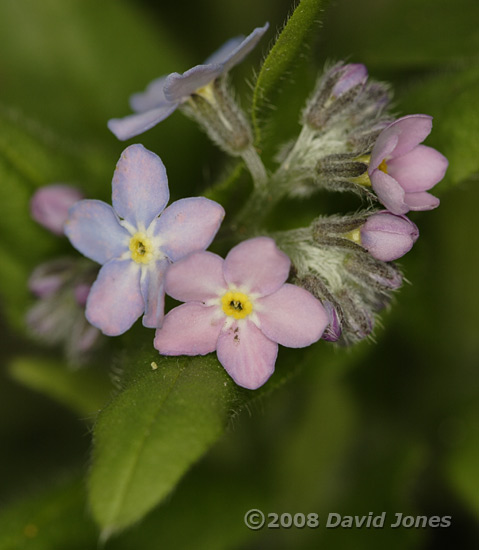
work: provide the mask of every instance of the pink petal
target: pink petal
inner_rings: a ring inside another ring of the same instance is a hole
[[[155,221],[154,234],[161,236],[161,251],[166,254],[171,261],[175,262],[192,252],[205,249],[210,245],[220,226],[225,214],[223,207],[214,201],[201,197],[181,199],[173,203],[165,209],[159,219]]]
[[[190,302],[179,306],[173,309],[165,316],[162,327],[156,331],[154,346],[162,355],[203,355],[213,352],[216,348],[218,337],[224,322],[224,315],[220,319],[216,315],[218,310],[216,306],[205,307],[204,305],[194,302]]]
[[[370,161],[368,169],[368,173],[370,174],[378,168],[382,161],[389,157],[389,156],[395,148],[398,142],[398,136],[394,134],[385,134],[384,130],[379,136],[372,150],[371,155]]]
[[[239,287],[245,287],[247,292],[258,293],[263,296],[273,293],[281,287],[288,278],[290,267],[290,261],[287,255],[278,248],[273,239],[266,237],[259,237],[244,241],[232,249],[226,257],[224,265],[224,275],[227,283]]]
[[[256,389],[263,385],[273,373],[279,345],[269,339],[250,321],[241,324],[235,323],[227,330],[220,333],[217,345],[217,353],[218,359],[228,373],[237,384],[248,389]]]
[[[165,287],[167,294],[180,301],[186,302],[193,301],[205,301],[209,299],[218,297],[219,293],[226,290],[227,286],[223,276],[223,268],[224,260],[217,255],[210,252],[203,251],[193,253],[170,266],[166,274],[166,286]]]
[[[406,193],[405,197],[405,201],[411,211],[423,211],[430,210],[434,209],[439,206],[440,200],[436,197],[427,192],[420,192],[416,193]]]
[[[404,201],[404,191],[397,181],[389,175],[380,170],[376,170],[370,176],[373,189],[377,195],[379,201],[391,212],[395,214],[403,214],[409,211],[409,208]]]
[[[279,290],[268,296],[257,300],[257,304],[261,308],[258,312],[261,331],[271,340],[287,347],[295,348],[306,347],[319,340],[330,321],[327,313],[321,303],[310,293],[304,289],[290,284],[285,284]]]
[[[150,263],[142,274],[141,281],[141,290],[145,305],[145,313],[142,320],[144,326],[150,328],[158,328],[162,323],[164,316],[164,307],[165,293],[164,289],[165,279],[165,273],[169,265],[168,261],[164,260]]]
[[[117,336],[127,331],[144,311],[144,302],[140,289],[140,266],[129,260],[112,260],[103,266],[100,270],[98,277],[92,287],[87,300],[86,315],[89,322],[101,330],[105,334],[111,336]]]
[[[59,235],[63,235],[64,231],[64,225],[68,217],[69,210],[75,203],[84,198],[82,193],[76,188],[72,186],[63,184],[53,184],[42,187],[35,192],[30,202],[30,207],[32,218],[55,234]]]
[[[448,160],[440,153],[429,146],[419,145],[410,152],[400,157],[395,158],[388,162],[388,172],[403,188],[408,193],[414,193],[429,190],[443,178],[448,166]]]
[[[389,141],[392,136],[397,136],[397,145],[389,156],[393,158],[404,155],[410,151],[425,139],[431,131],[432,127],[432,116],[421,114],[405,116],[391,123],[380,135],[373,149],[373,153],[376,147],[380,148],[382,141]]]
[[[112,205],[118,215],[137,227],[142,223],[146,229],[150,224],[164,209],[169,199],[168,181],[165,167],[159,157],[139,144],[135,144],[128,147],[124,150],[116,166],[112,183]]]

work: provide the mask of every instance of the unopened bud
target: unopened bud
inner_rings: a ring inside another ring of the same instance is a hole
[[[334,342],[338,341],[341,336],[342,331],[341,327],[341,323],[337,312],[335,308],[331,302],[327,301],[322,301],[323,305],[328,315],[330,321],[323,334],[322,339],[330,342]]]
[[[401,257],[409,251],[419,236],[419,231],[416,225],[405,216],[401,215],[394,215],[387,211],[381,211],[370,216],[361,228],[361,245],[376,259],[387,262],[395,260]]]
[[[55,234],[59,235],[63,235],[63,228],[67,218],[70,207],[80,200],[84,198],[83,194],[76,188],[72,186],[63,184],[53,184],[38,189],[32,197],[30,205],[32,218]]]
[[[315,92],[304,113],[304,122],[314,129],[323,129],[331,119],[342,112],[347,112],[360,93],[368,77],[367,68],[361,64],[348,64],[344,65],[340,63],[334,66],[321,77],[316,88]]]

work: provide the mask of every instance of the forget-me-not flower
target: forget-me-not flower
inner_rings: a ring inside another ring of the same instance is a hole
[[[176,73],[161,77],[151,82],[144,92],[135,94],[130,98],[130,105],[136,114],[119,119],[110,119],[107,125],[119,140],[127,140],[150,129],[170,115],[193,94],[203,95],[208,99],[212,95],[209,85],[242,61],[254,48],[270,25],[266,23],[263,27],[258,27],[246,37],[240,36],[230,39],[218,50],[209,57],[203,64],[193,67],[182,74]]]
[[[216,350],[219,361],[237,384],[249,389],[256,389],[265,383],[274,371],[279,344],[294,348],[306,347],[319,340],[329,322],[329,317],[320,301],[303,288],[286,283],[291,265],[289,257],[278,249],[273,239],[266,237],[257,237],[243,242],[231,249],[225,260],[210,252],[196,252],[170,267],[166,277],[166,292],[174,298],[186,302],[170,311],[165,317],[163,326],[157,330],[154,345],[163,355],[205,355]]]
[[[166,171],[160,158],[137,143],[124,150],[117,164],[112,183],[112,206],[98,200],[83,200],[72,206],[65,228],[65,233],[76,248],[84,255],[103,265],[90,291],[86,306],[86,316],[89,322],[111,336],[122,334],[143,314],[143,325],[154,329],[161,324],[164,313],[164,275],[169,264],[194,251],[206,249],[214,238],[224,216],[224,209],[214,201],[201,197],[178,200],[165,209],[169,199],[169,192]]]

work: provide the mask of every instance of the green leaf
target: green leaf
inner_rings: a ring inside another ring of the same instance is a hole
[[[256,145],[260,145],[262,141],[262,130],[264,113],[265,109],[270,108],[274,103],[277,95],[285,79],[290,77],[304,58],[305,50],[310,44],[321,22],[321,14],[327,2],[326,0],[301,0],[294,12],[287,22],[263,64],[257,79],[253,95],[252,114]]]
[[[69,369],[65,363],[54,359],[41,359],[34,357],[16,357],[8,366],[8,372],[12,378],[30,388],[50,396],[71,409],[83,418],[91,418],[103,406],[111,391],[111,384],[108,377],[103,369],[91,367],[74,370]]]
[[[94,429],[95,446],[89,483],[90,503],[94,517],[101,527],[105,538],[138,520],[169,493],[183,474],[206,450],[219,436],[225,428],[237,397],[237,388],[214,357],[174,358],[160,357],[151,349],[142,354],[134,375],[127,387],[113,399],[100,414]]]
[[[419,83],[415,86],[408,89],[400,105],[410,112],[424,112],[434,116],[434,128],[426,143],[436,148],[448,158],[450,164],[444,181],[437,186],[437,191],[441,192],[458,183],[472,177],[479,178],[479,112],[477,108],[477,99],[479,95],[479,69],[476,65],[453,71],[443,72]]]

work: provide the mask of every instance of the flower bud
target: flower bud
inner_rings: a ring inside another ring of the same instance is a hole
[[[29,278],[28,285],[30,291],[39,298],[45,298],[54,294],[72,277],[76,268],[76,263],[74,259],[66,258],[62,258],[44,263],[36,267]]]
[[[304,113],[304,120],[311,128],[320,129],[324,128],[331,119],[341,112],[347,112],[358,97],[368,77],[367,68],[361,64],[346,64],[338,63],[323,75],[319,81],[315,92]]]
[[[339,74],[339,78],[336,82],[332,90],[332,95],[336,98],[348,92],[358,86],[362,86],[366,81],[368,77],[368,73],[366,67],[362,64],[349,64],[335,70]]]
[[[86,306],[87,299],[91,289],[92,284],[80,283],[74,289],[74,293],[75,299],[78,305],[82,307]]]
[[[332,303],[328,301],[323,301],[323,305],[328,315],[330,322],[326,328],[321,338],[329,342],[334,342],[338,341],[341,336],[342,331],[341,328],[341,323],[337,312]]]
[[[387,211],[381,211],[370,216],[364,225],[360,228],[361,238],[361,245],[376,259],[387,262],[400,258],[410,250],[417,239],[419,235],[418,227],[406,217],[402,215],[394,215]]]
[[[38,189],[32,197],[30,205],[32,218],[55,234],[58,235],[63,235],[63,226],[68,216],[68,212],[71,206],[84,197],[79,190],[72,186],[61,184],[53,184]]]

